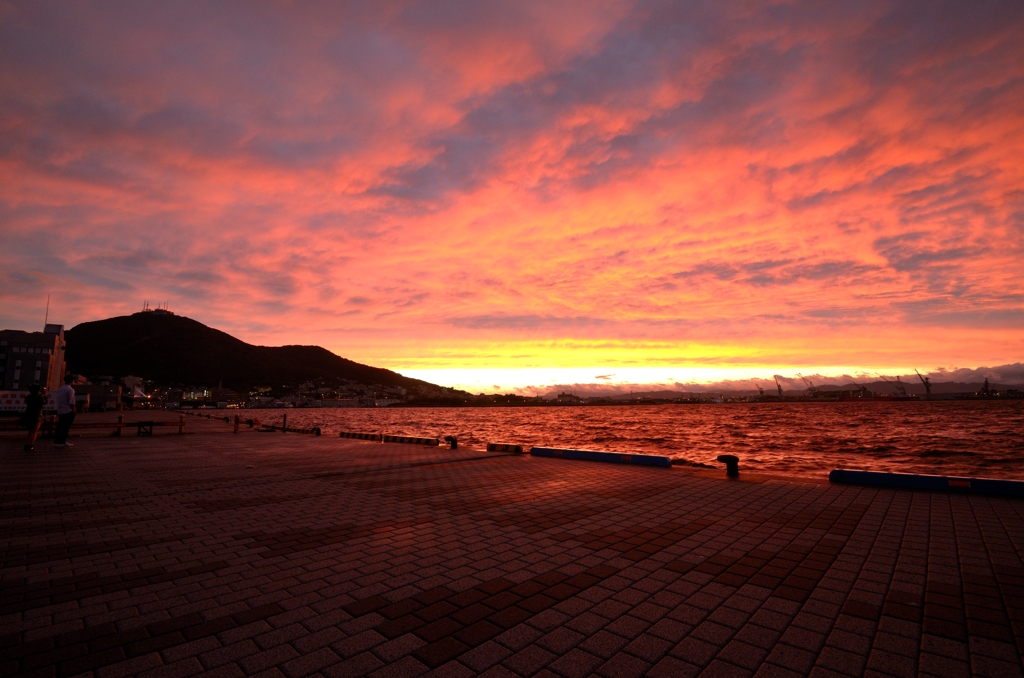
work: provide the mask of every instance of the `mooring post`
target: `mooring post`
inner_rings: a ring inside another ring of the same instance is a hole
[[[121,437],[124,419],[124,414],[119,414],[117,418],[117,428],[115,429],[114,436],[117,437]]]
[[[185,418],[184,413],[179,413],[179,420],[178,424],[179,432],[178,430],[179,435],[183,434],[183,431],[185,423]]]
[[[236,414],[234,418],[234,431],[232,431],[236,434],[239,433],[240,417]]]
[[[286,412],[283,416],[282,432],[286,433],[287,431],[287,416]]]
[[[738,463],[738,457],[731,455],[721,455],[717,457],[717,461],[726,465],[727,477],[735,478],[739,476]]]

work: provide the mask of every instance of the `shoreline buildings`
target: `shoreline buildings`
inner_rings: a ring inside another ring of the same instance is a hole
[[[52,392],[60,387],[66,372],[64,326],[56,324],[46,324],[43,332],[29,332],[17,330],[0,330],[0,390],[19,391],[27,390],[32,385],[42,386]]]

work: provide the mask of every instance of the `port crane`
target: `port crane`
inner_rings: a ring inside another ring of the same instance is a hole
[[[908,396],[904,385],[901,381],[898,374],[896,377],[896,387],[901,396]]]
[[[915,372],[923,384],[926,390],[926,395],[931,396],[931,386],[930,378],[922,376],[919,371],[915,368]]]
[[[867,397],[867,387],[863,385],[859,384],[851,379],[851,382],[859,389],[861,393],[861,397]]]
[[[807,389],[809,393],[813,396],[818,396],[818,389],[810,380],[799,373],[796,375],[807,385]]]
[[[764,397],[764,391],[762,387],[755,381],[751,380],[755,385],[758,391],[760,397]]]
[[[782,399],[783,397],[783,389],[778,379],[778,375],[774,375],[774,379],[777,386],[778,394],[779,398]]]
[[[879,374],[877,375],[885,382],[893,385],[896,391],[900,396],[904,397],[908,396],[904,385],[900,379],[898,375],[895,380],[897,381],[893,382],[883,375]]]

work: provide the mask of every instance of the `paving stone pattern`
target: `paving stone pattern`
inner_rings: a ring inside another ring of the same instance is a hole
[[[189,435],[163,430],[148,438],[85,435],[63,450],[43,441],[29,454],[12,435],[0,440],[0,674],[51,676],[355,676],[657,676],[1024,676],[1024,502],[772,479],[741,483],[680,470],[625,466],[277,433],[231,432],[223,422],[187,422]]]

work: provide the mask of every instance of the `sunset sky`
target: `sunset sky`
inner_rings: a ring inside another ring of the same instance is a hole
[[[477,2],[0,2],[0,327],[40,330],[48,293],[51,322],[78,323],[137,311],[147,299],[255,344],[320,344],[350,359],[473,390],[529,390],[547,384],[704,382],[780,373],[849,374],[1005,365],[1024,361],[1024,3],[1006,2]]]

